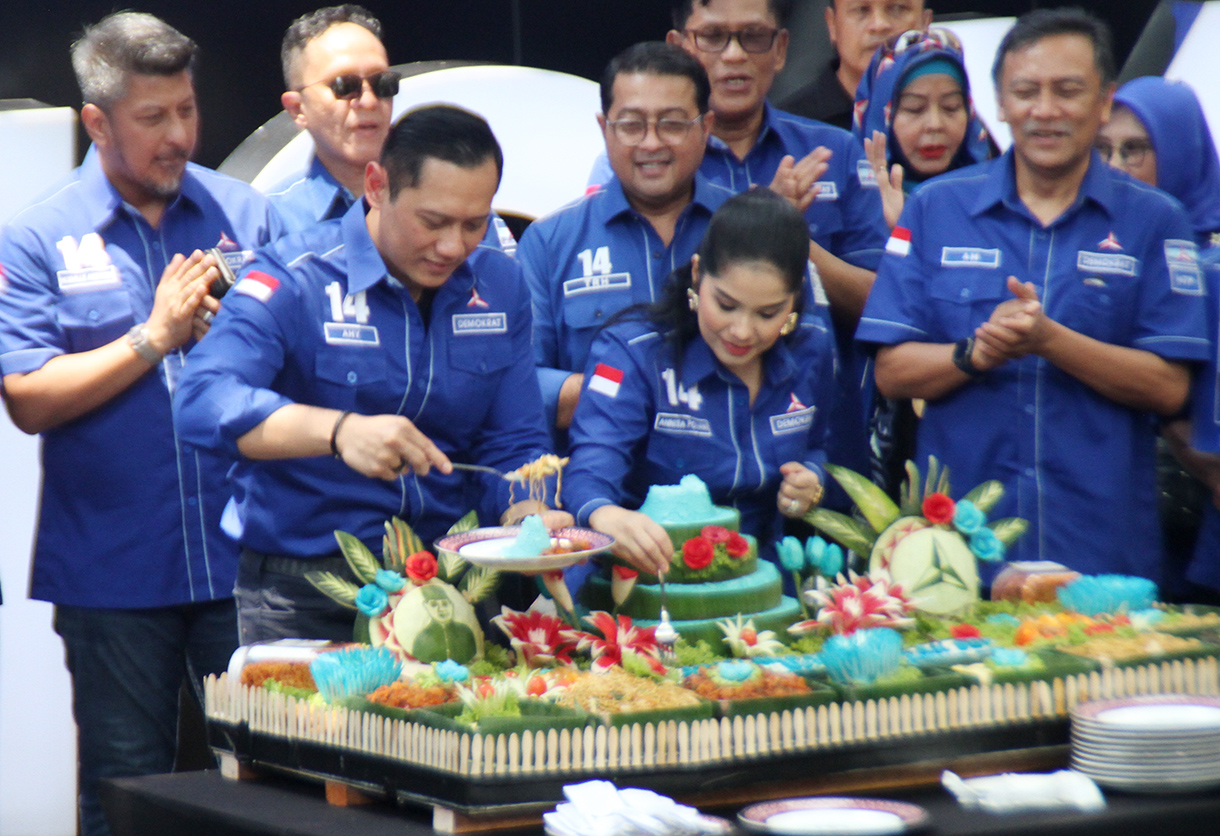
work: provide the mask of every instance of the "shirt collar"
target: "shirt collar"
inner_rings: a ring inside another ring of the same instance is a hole
[[[1030,214],[1018,196],[1015,178],[1014,150],[1010,147],[999,159],[993,161],[972,208],[972,215],[979,216],[997,204],[1002,204],[1011,210],[1026,215]],[[1077,196],[1072,205],[1061,217],[1067,216],[1087,200],[1097,203],[1109,214],[1113,215],[1116,209],[1114,187],[1109,166],[1102,162],[1096,151],[1092,151],[1089,166],[1081,183]]]
[[[604,192],[604,209],[607,221],[617,220],[626,217],[636,217],[640,216],[631,206],[623,190],[622,183],[615,174],[603,187]],[[694,188],[691,200],[682,211],[689,214],[692,206],[700,209],[709,216],[714,213],[716,207],[715,198],[715,186],[701,173],[697,171],[694,178]]]
[[[126,205],[121,195],[108,178],[103,168],[96,147],[91,145],[79,169],[79,177],[83,213],[88,224],[95,229],[102,229],[110,224],[120,209]],[[188,164],[182,179],[179,195],[169,201],[166,207],[166,213],[187,209],[198,212],[200,205],[209,199],[206,190],[191,171],[195,164]],[[131,212],[138,215],[138,210],[130,208]]]
[[[367,208],[366,201],[362,198],[355,201],[342,217],[342,237],[346,258],[346,268],[348,280],[347,293],[352,294],[367,290],[382,280],[401,286],[388,272],[386,264],[369,233],[366,220]],[[451,291],[462,293],[464,298],[468,296],[475,277],[467,261],[458,266],[437,292],[438,297]]]
[[[710,347],[701,336],[697,336],[688,346],[683,356],[681,375],[683,385],[687,386],[695,384],[713,374],[728,382],[741,382],[737,377],[720,364]],[[779,385],[793,376],[797,370],[785,338],[781,337],[770,350],[763,355],[763,380],[768,387]]]
[[[754,143],[751,147],[746,156],[754,154],[756,149],[761,147],[770,142],[780,141],[774,126],[777,124],[777,111],[764,99],[763,110],[763,115],[759,133]],[[708,141],[708,147],[725,153],[733,153],[728,144],[714,135],[710,135]]]

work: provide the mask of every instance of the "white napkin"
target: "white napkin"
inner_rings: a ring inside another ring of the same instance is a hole
[[[946,769],[941,776],[942,785],[954,795],[962,806],[998,813],[1037,810],[1072,809],[1088,812],[1100,811],[1105,808],[1106,802],[1100,790],[1090,777],[1072,770],[1062,770],[1051,773],[1009,773],[965,779]]]
[[[554,811],[543,815],[547,833],[553,836],[688,836],[699,836],[726,832],[719,820],[706,818],[693,808],[677,804],[671,799],[643,789],[618,789],[608,781],[594,780],[563,787],[568,802],[559,804]]]

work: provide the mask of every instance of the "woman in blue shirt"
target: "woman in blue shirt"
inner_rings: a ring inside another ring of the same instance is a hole
[[[832,334],[816,319],[801,316],[809,234],[800,214],[782,198],[761,188],[731,198],[715,214],[691,264],[673,273],[661,302],[643,309],[632,309],[605,329],[594,342],[585,372],[585,387],[573,420],[571,462],[564,476],[564,498],[579,523],[615,536],[617,554],[648,572],[665,571],[674,550],[662,527],[637,511],[651,484],[676,484],[684,474],[695,473],[707,484],[713,501],[740,510],[743,531],[758,538],[766,555],[780,532],[782,516],[801,517],[822,498],[827,420],[833,396],[834,351]]]

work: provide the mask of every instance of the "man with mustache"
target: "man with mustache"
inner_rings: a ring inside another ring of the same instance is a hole
[[[558,445],[566,447],[566,432],[582,388],[583,370],[594,335],[615,313],[633,304],[657,301],[672,270],[687,263],[701,241],[712,214],[732,193],[697,174],[714,118],[708,110],[709,86],[703,67],[680,49],[658,41],[634,45],[610,61],[601,80],[602,112],[596,117],[603,132],[613,176],[601,187],[547,217],[535,221],[523,235],[518,256],[531,291],[534,311],[534,351],[546,411]]]
[[[932,13],[921,0],[829,0],[824,13],[830,41],[837,55],[826,63],[816,79],[787,96],[779,104],[789,112],[851,130],[853,111],[856,90],[877,48],[893,36],[912,29],[926,29],[931,23]]]
[[[1038,10],[1019,19],[1000,45],[993,70],[1002,119],[1012,128],[1013,146],[1004,156],[933,180],[910,197],[895,229],[856,337],[877,346],[876,383],[887,397],[927,399],[927,407],[917,433],[918,459],[934,454],[950,470],[957,492],[994,478],[1002,482],[1006,493],[991,517],[1021,516],[1031,523],[1009,557],[1059,561],[1083,573],[1115,572],[1157,578],[1161,554],[1154,471],[1156,417],[1176,415],[1187,398],[1191,364],[1207,357],[1203,284],[1189,221],[1172,198],[1111,168],[1092,150],[1096,134],[1111,112],[1115,72],[1108,31],[1100,21],[1076,9]]]
[[[280,101],[297,126],[309,132],[315,146],[308,169],[267,190],[268,198],[282,221],[285,233],[301,231],[319,222],[340,217],[364,192],[364,176],[367,165],[377,159],[391,123],[393,100],[399,89],[400,74],[390,69],[380,21],[361,5],[346,4],[318,9],[294,20],[282,38],[281,59],[286,89]],[[505,222],[493,213],[484,243],[512,253],[517,245]]]
[[[96,791],[101,778],[168,772],[174,765],[179,690],[186,675],[201,696],[200,677],[224,670],[238,642],[232,593],[237,565],[236,546],[221,533],[220,517],[229,494],[226,474],[230,461],[186,445],[174,433],[170,398],[187,356],[219,307],[208,288],[219,275],[211,247],[235,267],[271,236],[271,214],[265,200],[246,185],[188,162],[197,142],[198,118],[192,75],[196,44],[152,15],[119,12],[88,28],[71,51],[84,102],[80,120],[93,143],[82,165],[54,193],[17,215],[0,237],[0,362],[6,407],[20,430],[42,434],[43,480],[30,596],[55,603],[55,628],[64,640],[79,734],[80,829],[90,836],[109,833]]]

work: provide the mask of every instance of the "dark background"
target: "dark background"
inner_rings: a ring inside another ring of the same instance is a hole
[[[382,20],[391,64],[428,60],[455,60],[516,63],[596,78],[610,57],[635,41],[661,38],[670,25],[669,0],[368,0],[363,4]],[[145,0],[129,7],[158,15],[200,43],[202,53],[196,76],[203,126],[197,161],[215,167],[246,137],[280,110],[279,44],[285,27],[297,16],[334,0],[217,0],[189,3],[178,0]],[[0,0],[0,98],[30,98],[54,105],[79,107],[79,95],[69,66],[69,46],[84,26],[125,5],[119,0]],[[1095,0],[1071,3],[928,0],[936,15],[1017,15],[1038,6],[1077,5],[1089,8],[1112,24],[1120,63],[1134,43],[1158,0]],[[826,42],[820,11],[826,0],[797,0],[798,10],[789,67],[806,73],[810,55]],[[800,81],[794,73],[780,82],[787,86]]]

